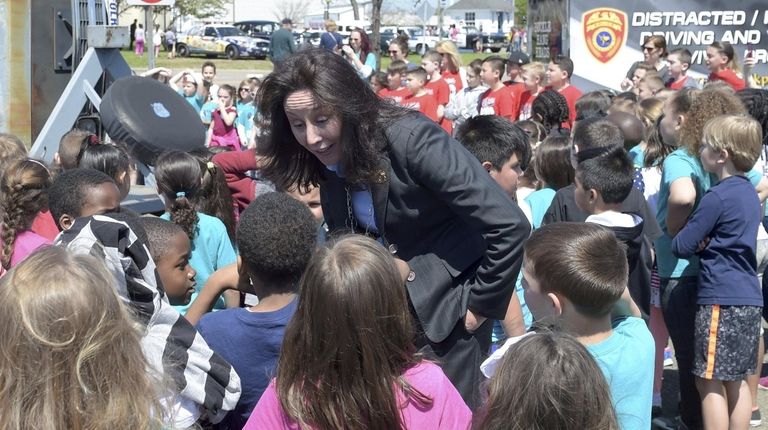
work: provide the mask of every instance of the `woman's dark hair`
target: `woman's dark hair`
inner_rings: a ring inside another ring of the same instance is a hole
[[[668,54],[667,47],[667,43],[665,37],[662,35],[652,35],[650,36],[646,36],[641,47],[641,48],[648,43],[652,43],[655,48],[661,48],[662,52],[659,58],[666,58]]]
[[[195,210],[210,216],[217,218],[222,221],[226,228],[230,240],[235,244],[235,234],[236,224],[234,214],[234,202],[226,182],[226,178],[223,170],[211,161],[213,154],[206,148],[200,150],[192,151],[191,154],[197,158],[201,167],[201,188],[197,195],[193,196],[192,200]]]
[[[351,32],[359,32],[360,36],[361,45],[359,57],[361,62],[365,63],[366,58],[371,51],[371,47],[370,40],[366,32],[361,28],[357,27]]]
[[[317,107],[341,121],[340,149],[342,153],[340,163],[348,182],[361,184],[371,181],[378,162],[378,153],[385,148],[384,130],[392,121],[409,113],[406,109],[386,102],[378,97],[366,82],[360,79],[354,67],[341,57],[322,49],[309,49],[290,56],[276,66],[275,71],[266,77],[258,93],[259,111],[270,126],[267,136],[263,137],[259,150],[266,160],[261,170],[263,174],[280,188],[286,189],[296,185],[302,186],[317,185],[324,176],[326,168],[314,155],[300,145],[294,136],[284,110],[284,103],[287,96],[297,91],[306,90],[313,94]]]
[[[747,88],[736,93],[740,100],[741,100],[750,116],[752,116],[761,126],[763,133],[763,144],[764,146],[768,145],[768,91],[763,89]]]
[[[127,176],[120,180],[121,174],[127,174],[131,166],[131,158],[126,148],[119,144],[106,144],[98,142],[98,140],[87,138],[77,158],[78,168],[88,168],[100,171],[108,175],[118,184],[128,180]]]
[[[400,34],[394,39],[389,42],[390,45],[395,44],[399,47],[404,57],[408,57],[407,56],[409,52],[408,41],[409,38],[407,34]]]
[[[547,89],[537,96],[532,105],[532,115],[535,119],[539,119],[542,124],[547,130],[551,130],[555,128],[560,129],[562,123],[569,121],[569,108],[566,100],[564,96],[555,90]]]
[[[569,137],[563,136],[550,136],[543,140],[536,150],[536,157],[535,169],[537,178],[551,188],[558,190],[569,185],[574,182],[575,171],[572,165],[570,156],[571,152],[571,145]]]
[[[188,153],[177,151],[170,151],[162,154],[157,158],[155,166],[155,174],[159,191],[169,203],[171,221],[182,227],[190,239],[194,240],[197,218],[194,202],[201,190],[202,167],[198,158]]]
[[[575,103],[576,117],[576,121],[580,121],[592,117],[605,117],[611,105],[611,99],[601,91],[592,91],[581,96]]]

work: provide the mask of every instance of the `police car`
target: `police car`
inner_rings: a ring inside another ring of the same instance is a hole
[[[234,26],[220,25],[195,26],[177,40],[176,49],[179,56],[184,57],[192,55],[207,55],[224,56],[229,59],[235,59],[239,57],[251,57],[264,60],[269,54],[269,41],[263,39],[250,37]]]

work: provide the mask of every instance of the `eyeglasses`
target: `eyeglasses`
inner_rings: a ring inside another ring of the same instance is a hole
[[[391,54],[399,54],[400,51],[394,50],[389,50],[388,53]]]
[[[644,46],[642,47],[643,51],[652,51],[657,48],[653,47],[650,47]]]
[[[250,88],[240,88],[239,91],[250,91]]]

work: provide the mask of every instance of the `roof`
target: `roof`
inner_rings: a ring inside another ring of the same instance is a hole
[[[484,10],[507,11],[512,11],[514,8],[514,3],[510,0],[459,0],[445,10]]]

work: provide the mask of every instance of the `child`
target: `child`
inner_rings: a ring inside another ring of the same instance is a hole
[[[727,42],[714,42],[706,49],[706,63],[710,71],[709,81],[724,81],[736,91],[743,90],[746,86],[745,81],[738,75],[739,71],[738,59],[732,45]]]
[[[370,83],[372,88],[375,93],[379,94],[384,89],[388,87],[388,76],[386,72],[376,72],[371,75],[370,79]]]
[[[762,132],[759,124],[745,115],[723,115],[709,121],[703,129],[703,146],[699,156],[704,170],[717,175],[719,181],[706,192],[685,226],[673,239],[672,250],[677,257],[687,258],[699,253],[700,268],[697,297],[696,322],[693,372],[701,399],[704,426],[708,428],[748,428],[752,409],[750,393],[745,378],[755,372],[763,299],[756,272],[756,238],[760,220],[761,206],[754,187],[744,175],[755,165],[762,147]]]
[[[318,251],[312,258],[302,279],[296,313],[286,329],[282,350],[279,357],[276,375],[257,404],[244,429],[255,429],[292,427],[337,428],[347,426],[361,426],[371,429],[457,429],[470,427],[472,414],[454,387],[437,365],[422,360],[412,342],[415,335],[405,291],[402,287],[403,277],[390,252],[373,239],[357,235],[345,237]]]
[[[658,75],[658,73],[654,66],[645,62],[641,62],[636,65],[631,78],[631,86],[627,87],[623,86],[622,89],[635,92],[640,81],[647,76],[652,75],[650,74]]]
[[[241,148],[246,148],[255,146],[255,135],[256,129],[254,125],[254,119],[256,115],[256,109],[254,104],[253,91],[250,80],[246,79],[239,83],[236,106],[237,115],[236,124],[237,133],[240,141]]]
[[[692,59],[692,55],[689,50],[684,48],[671,51],[667,58],[669,65],[668,70],[670,78],[666,84],[667,88],[674,90],[679,90],[686,87],[691,88],[700,88],[699,83],[694,79],[688,76],[687,73],[690,67]]]
[[[183,229],[174,223],[159,218],[146,216],[138,219],[147,236],[147,245],[152,259],[155,263],[160,281],[171,305],[186,305],[190,303],[192,295],[195,291],[195,271],[189,264],[191,253],[190,241]]]
[[[180,72],[171,78],[169,84],[174,90],[185,98],[190,105],[194,108],[196,112],[200,112],[205,102],[207,95],[196,75],[189,70]],[[183,86],[179,88],[178,83],[180,80]]]
[[[540,227],[545,213],[550,206],[557,190],[570,185],[574,180],[574,169],[570,162],[571,142],[566,136],[550,136],[543,140],[536,151],[535,173],[539,184],[539,189],[526,197],[524,202],[530,209],[532,228],[536,229]]]
[[[592,223],[559,223],[545,226],[534,232],[525,245],[525,254],[523,266],[525,297],[538,324],[553,325],[574,336],[583,344],[596,360],[607,380],[620,428],[624,430],[648,430],[651,426],[651,408],[654,342],[643,320],[629,315],[630,298],[626,292],[628,265],[624,247],[610,230]],[[612,319],[612,312],[618,316]]]
[[[535,99],[544,89],[543,84],[545,76],[545,68],[543,64],[536,62],[522,66],[522,75],[524,90],[520,97],[520,109],[519,120],[526,120],[532,117],[532,104]]]
[[[130,156],[127,151],[123,146],[115,144],[92,143],[89,139],[82,148],[78,158],[78,167],[82,168],[99,170],[111,177],[117,185],[120,191],[120,201],[124,200],[130,191],[131,183],[130,173],[132,161]]]
[[[145,44],[145,32],[142,24],[138,24],[138,28],[136,28],[135,33],[135,54],[140,57],[142,57],[144,52]]]
[[[0,165],[13,160],[27,158],[27,150],[25,145],[21,139],[14,135],[6,133],[0,133]]]
[[[209,125],[207,146],[216,146],[231,147],[237,151],[241,151],[240,141],[237,132],[235,121],[237,117],[237,110],[233,105],[235,94],[235,89],[227,84],[223,84],[218,90],[218,104],[216,110],[213,111],[211,124]]]
[[[466,68],[467,85],[455,94],[451,99],[445,110],[445,117],[453,122],[454,126],[454,132],[455,134],[460,126],[468,119],[478,115],[478,103],[480,96],[488,89],[481,83],[480,74],[482,70],[482,62],[479,58],[471,62]]]
[[[547,135],[556,135],[569,136],[571,133],[571,129],[567,128],[568,124],[569,112],[568,102],[563,95],[556,91],[549,89],[541,92],[534,100],[531,107],[531,119],[543,125],[546,131]]]
[[[102,172],[91,169],[81,169],[77,168],[63,171],[55,177],[48,191],[48,196],[50,211],[59,229],[64,230],[69,229],[77,218],[119,211],[120,192],[113,179]]]
[[[208,100],[215,101],[216,97],[218,93],[219,86],[214,83],[213,81],[216,75],[216,65],[211,61],[205,61],[201,67],[201,72],[204,85],[202,86],[207,90]]]
[[[147,430],[166,427],[161,418],[162,407],[154,394],[162,384],[159,376],[148,372],[150,366],[142,351],[141,336],[134,319],[115,293],[114,279],[98,259],[88,255],[75,255],[61,247],[48,247],[32,255],[9,272],[0,283],[0,326],[4,328],[0,341],[0,371],[2,375],[0,413],[5,428],[133,428]]]
[[[409,96],[410,92],[407,86],[402,84],[406,82],[407,64],[400,60],[395,60],[390,63],[387,70],[387,87],[383,89],[378,93],[380,97],[392,99],[399,104],[403,104],[403,100]]]
[[[448,85],[441,75],[440,71],[442,59],[442,55],[435,51],[429,51],[422,56],[421,66],[426,72],[427,76],[425,86],[426,93],[432,96],[435,100],[437,104],[437,121],[446,132],[452,134],[452,123],[448,120],[444,120],[444,110],[450,99],[451,92]]]
[[[493,56],[483,60],[481,72],[480,76],[482,81],[489,89],[480,97],[479,110],[479,115],[497,115],[505,118],[511,121],[515,121],[518,115],[519,107],[519,102],[504,84],[501,80],[503,76],[505,67],[503,59]]]
[[[407,108],[419,111],[426,116],[439,124],[440,119],[439,114],[439,107],[433,95],[429,93],[425,86],[428,74],[423,68],[419,68],[407,72],[407,85],[411,95],[403,100],[403,105]]]
[[[518,178],[526,167],[531,157],[531,152],[527,135],[518,127],[501,117],[490,115],[472,117],[466,121],[458,131],[457,138],[481,164],[500,187],[514,200],[516,195]],[[530,326],[532,319],[522,296],[522,288],[517,288],[517,294],[512,295],[505,318],[501,323],[495,322],[492,339],[495,343],[502,340],[507,336],[518,336],[524,333],[526,327]]]
[[[158,158],[155,165],[158,190],[166,204],[166,213],[160,217],[180,225],[192,242],[191,265],[196,271],[196,289],[198,293],[211,274],[217,270],[235,262],[236,257],[232,243],[229,238],[224,223],[218,219],[195,210],[203,188],[202,184],[205,166],[193,155],[176,151],[162,153]],[[233,294],[227,299],[233,307],[239,302],[239,295]],[[221,300],[214,306],[220,310],[226,307],[225,301]],[[183,315],[188,307],[184,306],[175,307]],[[194,302],[197,293],[191,298]]]
[[[269,193],[255,199],[243,215],[238,228],[237,243],[240,256],[239,263],[225,268],[213,274],[186,316],[192,320],[199,318],[197,329],[212,348],[232,364],[243,382],[243,392],[236,408],[223,422],[231,428],[242,428],[273,376],[286,326],[295,312],[297,304],[296,296],[298,283],[314,251],[316,244],[316,222],[304,205],[283,193]],[[244,309],[240,308],[205,314],[225,288],[236,288],[238,283],[249,286],[246,290],[258,296],[258,304]]]
[[[639,81],[636,88],[638,98],[638,102],[654,97],[662,90],[665,88],[664,80],[656,74],[649,74]]]
[[[576,115],[575,103],[581,97],[582,93],[579,89],[571,85],[570,81],[574,70],[574,65],[571,59],[562,55],[553,59],[549,64],[546,74],[549,84],[549,88],[553,89],[560,93],[565,97],[569,110],[568,128],[572,128]]]
[[[2,239],[1,264],[0,272],[11,268],[39,248],[52,243],[50,240],[32,231],[31,228],[33,221],[41,210],[47,208],[47,194],[51,181],[51,175],[47,168],[41,163],[35,160],[26,159],[12,161],[5,165],[0,180],[0,202],[3,209],[0,213],[0,235]]]
[[[552,429],[571,430],[599,429],[606,430],[619,430],[611,400],[609,386],[598,365],[590,353],[579,341],[564,333],[544,331],[523,336],[504,355],[488,384],[488,400],[474,428],[480,430],[548,430]]]
[[[506,74],[503,78],[504,84],[510,92],[514,99],[518,101],[518,110],[521,105],[521,98],[523,93],[526,89],[523,81],[522,72],[522,68],[526,65],[530,63],[530,59],[525,53],[519,52],[511,52],[506,61]]]
[[[62,136],[59,143],[59,148],[54,157],[54,167],[58,170],[64,170],[73,169],[78,167],[78,157],[86,143],[97,140],[97,136],[90,132],[85,130],[75,128],[69,131]]]

